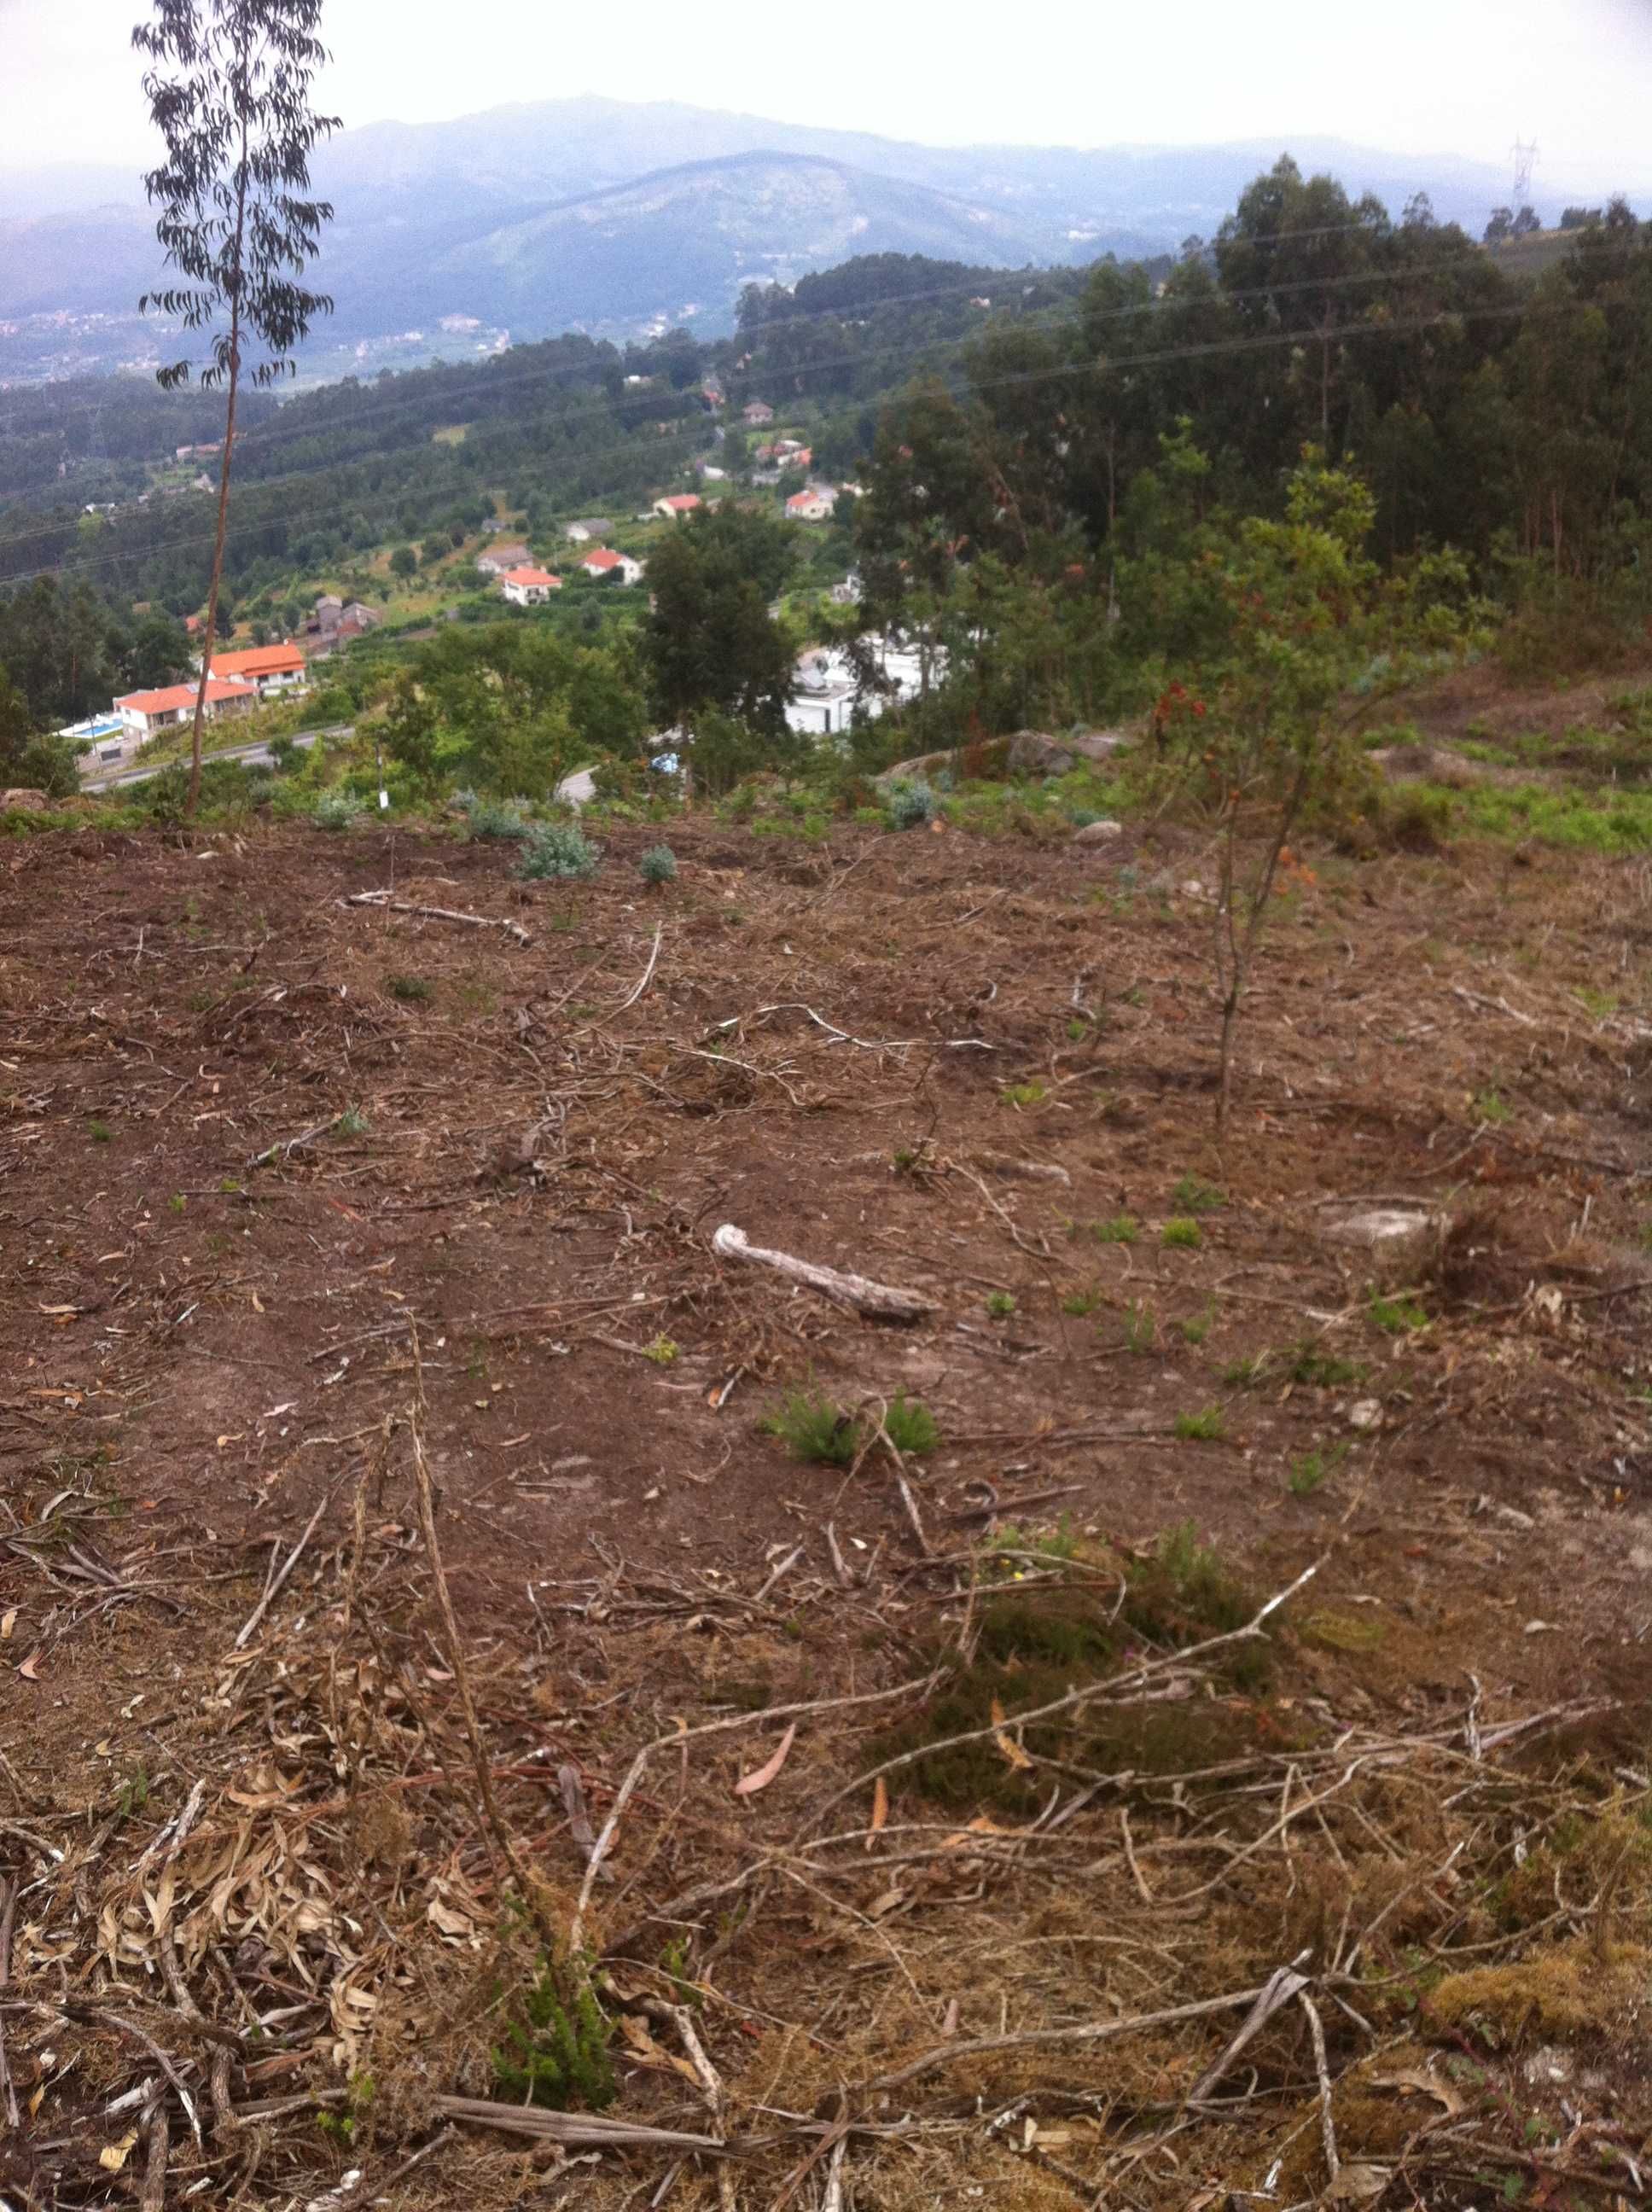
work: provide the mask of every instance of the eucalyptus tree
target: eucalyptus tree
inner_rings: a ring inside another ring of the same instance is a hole
[[[301,282],[333,209],[313,195],[308,166],[313,148],[338,127],[338,118],[315,113],[311,88],[328,55],[318,36],[323,0],[154,0],[153,18],[134,27],[132,45],[149,59],[143,86],[166,156],[143,179],[172,282],[141,298],[140,311],[155,310],[190,331],[210,333],[208,359],[197,368],[185,357],[157,372],[162,388],[184,386],[194,373],[201,386],[226,392],[216,532],[194,720],[187,812],[192,817],[198,800],[203,717],[218,617],[239,388],[248,362],[254,384],[270,385],[294,368],[294,350],[333,301]]]

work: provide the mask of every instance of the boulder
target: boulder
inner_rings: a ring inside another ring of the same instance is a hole
[[[52,803],[46,793],[39,789],[29,787],[11,787],[0,792],[0,812],[35,812],[50,811]]]
[[[1119,730],[1093,730],[1072,732],[1064,742],[1078,757],[1094,763],[1104,762],[1127,747],[1131,741],[1128,733]]]
[[[1101,845],[1118,839],[1123,836],[1123,825],[1116,820],[1103,818],[1080,826],[1072,832],[1072,842],[1087,845]]]
[[[1450,748],[1420,743],[1382,749],[1371,753],[1369,757],[1388,781],[1425,781],[1461,792],[1492,781],[1489,769]]]

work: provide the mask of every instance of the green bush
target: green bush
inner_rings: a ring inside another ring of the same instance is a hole
[[[609,2048],[612,2031],[597,2003],[588,1978],[580,1975],[572,1993],[543,1955],[535,1976],[515,2005],[506,2008],[505,2041],[490,2052],[495,2086],[507,2100],[561,2109],[574,2106],[599,2111],[611,2102],[616,2087]]]
[[[1162,1245],[1167,1249],[1196,1249],[1202,1243],[1202,1234],[1198,1221],[1189,1217],[1169,1218],[1164,1224],[1161,1238]]]
[[[902,831],[926,824],[935,817],[940,803],[933,789],[922,778],[900,778],[889,784],[884,797],[884,818],[890,830]]]
[[[904,1391],[898,1391],[890,1402],[884,1423],[884,1430],[896,1450],[904,1455],[921,1455],[937,1449],[941,1443],[940,1432],[932,1414],[921,1401],[908,1399]]]
[[[639,873],[645,883],[651,885],[659,885],[676,879],[678,872],[678,865],[674,853],[669,845],[662,843],[646,850],[638,862]]]
[[[495,841],[523,841],[530,836],[532,827],[516,805],[471,797],[466,808],[469,832],[473,838]]]
[[[522,878],[531,880],[586,878],[595,874],[598,866],[598,852],[574,823],[550,823],[533,826],[527,833],[517,872]]]
[[[854,1418],[818,1394],[799,1390],[789,1393],[778,1410],[761,1424],[767,1432],[781,1439],[796,1459],[842,1466],[850,1464],[855,1456],[859,1438]]]
[[[331,792],[324,794],[315,805],[313,818],[317,828],[333,832],[347,830],[360,819],[363,810],[355,799],[346,793]]]

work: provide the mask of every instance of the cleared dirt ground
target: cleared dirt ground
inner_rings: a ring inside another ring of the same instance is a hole
[[[1241,1036],[1236,1117],[1218,1149],[1203,855],[1177,832],[1102,845],[847,830],[822,846],[709,824],[672,827],[678,881],[647,890],[633,863],[657,831],[616,831],[592,884],[519,884],[508,848],[425,836],[261,830],[188,843],[80,830],[0,847],[0,1815],[12,2129],[0,2142],[0,2185],[20,2202],[470,2202],[929,2203],[1211,2203],[1248,2189],[1272,2202],[1604,2201],[1631,2190],[1649,2103],[1623,2047],[1649,1995],[1646,1747],[1652,1522],[1648,866],[1504,851],[1314,864],[1280,903]],[[621,2053],[610,2116],[738,2145],[522,2146],[434,2101],[500,2094],[489,2056],[538,1950],[570,1926],[590,1844],[619,1802],[581,1925]],[[918,1290],[935,1310],[911,1328],[872,1322],[710,1249],[725,1221],[762,1245]],[[1453,1226],[1395,1279],[1326,1232],[1346,1203],[1436,1205]],[[798,1461],[762,1424],[799,1387],[863,1419],[849,1464]],[[1124,1735],[1024,1727],[1019,1708],[1088,1683]],[[932,1409],[939,1446],[897,1465],[876,1416],[901,1391]],[[1201,1651],[1314,1566],[1266,1637]],[[963,1731],[974,1767],[923,1765],[922,1745]],[[343,902],[370,890],[482,925]],[[1464,1995],[1471,1974],[1539,1975],[1551,1981]],[[810,1705],[773,1779],[737,1797]],[[1553,1892],[1510,1905],[1535,1853]],[[1266,1986],[1265,2020],[1208,2079]],[[1194,2003],[1191,2022],[1095,2029]],[[438,1601],[434,1530],[462,1644]]]

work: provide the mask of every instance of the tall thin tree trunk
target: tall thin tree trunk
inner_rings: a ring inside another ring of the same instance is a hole
[[[239,383],[242,263],[246,208],[248,119],[244,112],[240,119],[234,274],[229,340],[226,427],[222,453],[218,505],[201,670],[192,727],[191,776],[185,818],[192,824],[197,811],[202,776],[203,731],[216,626],[227,530],[228,507]]]

